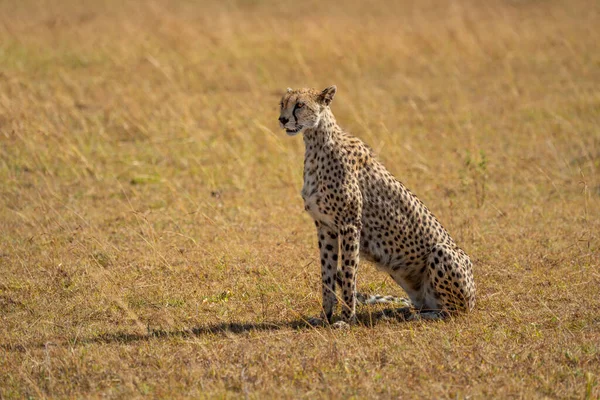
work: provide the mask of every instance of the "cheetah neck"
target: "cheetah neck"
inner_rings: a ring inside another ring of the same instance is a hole
[[[315,128],[304,130],[304,141],[307,148],[312,147],[319,147],[330,141],[335,136],[341,134],[342,130],[338,125],[334,116],[328,106],[322,113],[318,124]]]

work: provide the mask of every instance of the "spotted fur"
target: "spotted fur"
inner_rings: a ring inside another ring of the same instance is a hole
[[[303,198],[306,210],[315,221],[320,252],[322,276],[323,316],[330,322],[338,299],[336,292],[338,284],[341,292],[342,320],[351,324],[356,320],[356,302],[377,303],[377,297],[367,297],[356,292],[356,277],[360,253],[374,261],[379,269],[389,274],[406,292],[418,316],[425,318],[442,318],[453,313],[471,311],[475,303],[475,289],[470,258],[458,246],[426,206],[385,168],[374,155],[372,150],[359,139],[344,132],[338,125],[330,107],[337,90],[334,85],[322,91],[311,89],[288,90],[281,100],[280,124],[291,137],[303,132],[305,146]],[[392,301],[393,297],[387,298],[379,296],[380,299]]]

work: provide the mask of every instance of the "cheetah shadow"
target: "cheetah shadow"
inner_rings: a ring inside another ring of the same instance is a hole
[[[81,344],[88,343],[120,343],[124,344],[160,338],[188,338],[208,336],[217,336],[230,337],[234,335],[244,335],[253,332],[262,332],[277,331],[289,329],[299,331],[330,329],[335,330],[331,325],[319,326],[314,326],[309,323],[310,317],[303,317],[294,320],[282,322],[227,322],[202,325],[187,329],[178,330],[148,329],[147,334],[116,333],[99,335],[92,338],[80,340]],[[375,312],[371,311],[357,313],[357,322],[359,326],[371,328],[381,323],[402,323],[406,322],[406,314],[395,309],[385,309]],[[339,319],[334,318],[333,323]]]
[[[309,317],[302,317],[295,320],[282,322],[227,322],[202,325],[187,329],[175,330],[153,329],[149,327],[147,333],[139,333],[119,332],[102,334],[86,338],[67,338],[67,340],[39,342],[27,344],[8,344],[0,343],[0,349],[8,351],[25,352],[32,348],[47,348],[51,346],[64,346],[75,347],[93,344],[130,344],[147,341],[174,338],[188,338],[208,336],[215,336],[230,337],[234,335],[242,335],[254,332],[278,331],[288,329],[302,331],[330,329],[336,330],[330,325],[316,327],[308,323]],[[383,310],[357,313],[357,322],[359,326],[371,328],[381,323],[387,323],[406,322],[405,314],[398,312],[399,309],[385,309]]]

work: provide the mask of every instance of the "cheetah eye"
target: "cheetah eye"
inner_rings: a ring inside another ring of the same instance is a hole
[[[283,102],[280,102],[280,108],[283,108],[284,105]]]
[[[305,104],[301,102],[297,103],[296,106],[297,108],[301,108],[304,107]]]

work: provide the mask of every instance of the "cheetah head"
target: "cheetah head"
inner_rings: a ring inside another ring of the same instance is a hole
[[[312,129],[318,127],[323,111],[328,109],[335,95],[337,89],[335,85],[327,88],[321,91],[309,88],[294,90],[288,88],[281,101],[280,105],[281,109],[279,118],[280,126],[284,129],[289,136],[293,136],[307,129]]]

